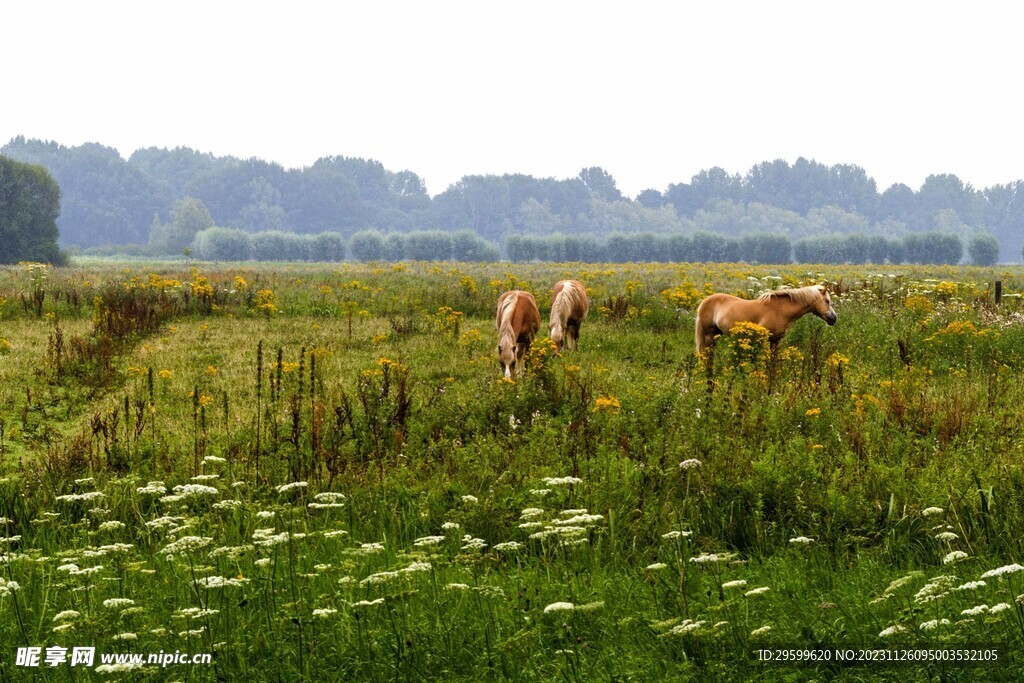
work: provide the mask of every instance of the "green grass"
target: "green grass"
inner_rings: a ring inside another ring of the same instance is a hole
[[[1019,679],[1023,672],[1024,572],[979,579],[987,571],[1021,562],[1024,333],[1018,298],[994,307],[988,285],[998,276],[1010,294],[1024,285],[1022,272],[912,268],[753,268],[740,265],[340,265],[251,264],[229,269],[90,263],[32,278],[25,269],[0,270],[0,339],[0,416],[3,426],[0,507],[9,540],[2,576],[19,587],[0,597],[0,672],[15,681],[39,672],[13,664],[17,646],[90,645],[99,652],[213,652],[213,665],[140,668],[131,680],[677,680],[682,679],[925,680]],[[820,270],[835,286],[836,327],[808,316],[793,327],[773,368],[720,340],[712,369],[694,358],[691,302],[707,291],[757,293],[766,283],[800,283]],[[514,383],[502,380],[494,352],[493,301],[508,286],[532,288],[546,314],[552,283],[566,275],[584,280],[594,302],[577,351],[559,357],[539,338],[529,373]],[[822,664],[787,668],[755,663],[754,648],[785,645],[887,646],[896,643],[922,647],[1001,645],[1001,663],[980,668]],[[32,306],[31,293],[45,291],[42,308]],[[961,613],[983,603],[996,612]],[[921,590],[938,580],[935,600]]]

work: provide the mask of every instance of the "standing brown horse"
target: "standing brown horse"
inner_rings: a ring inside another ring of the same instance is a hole
[[[827,285],[812,285],[805,287],[767,291],[754,300],[747,300],[721,293],[712,294],[703,300],[697,308],[695,331],[696,354],[703,354],[714,342],[716,336],[727,333],[735,323],[743,321],[755,323],[768,330],[770,343],[773,351],[777,348],[781,340],[793,323],[807,313],[813,313],[830,325],[834,325],[838,317],[832,306]]]
[[[511,290],[502,294],[497,303],[496,324],[499,337],[497,352],[506,378],[511,378],[514,371],[517,376],[522,373],[523,359],[529,349],[533,337],[540,327],[540,314],[534,296],[528,292],[517,290]]]
[[[550,339],[556,343],[557,350],[561,351],[564,343],[565,348],[574,349],[579,337],[580,325],[587,315],[589,307],[585,286],[577,280],[563,280],[556,283],[553,292],[552,307],[550,312],[549,333]]]

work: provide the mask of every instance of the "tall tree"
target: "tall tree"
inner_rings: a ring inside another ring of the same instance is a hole
[[[149,247],[155,254],[180,254],[184,248],[191,245],[197,233],[214,226],[214,221],[208,210],[201,200],[191,197],[186,197],[177,201],[171,211],[171,222],[163,223],[156,217],[151,228],[149,239]]]
[[[621,193],[618,189],[614,178],[606,171],[602,168],[597,166],[582,169],[578,176],[589,191],[595,196],[606,201],[615,201],[623,198]]]
[[[0,155],[0,263],[16,263],[23,260],[53,263],[62,263],[63,257],[57,245],[59,233],[56,222],[60,212],[60,189],[53,177],[41,165],[25,164]]]

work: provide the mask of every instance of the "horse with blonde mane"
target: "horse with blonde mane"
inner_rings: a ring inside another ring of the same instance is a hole
[[[522,373],[523,359],[528,351],[533,338],[540,326],[540,314],[534,296],[529,292],[518,290],[510,290],[500,296],[497,304],[496,323],[499,339],[497,349],[497,353],[506,378],[511,378],[514,372],[517,376]]]
[[[799,288],[789,288],[767,291],[754,300],[748,300],[722,293],[713,294],[704,299],[697,308],[695,331],[696,354],[701,355],[712,346],[717,336],[729,332],[733,325],[742,321],[754,323],[768,330],[771,347],[773,353],[792,324],[807,313],[813,313],[830,325],[834,325],[838,317],[833,308],[827,285],[812,285]]]
[[[561,280],[554,286],[550,321],[548,327],[550,339],[555,342],[557,350],[561,351],[564,345],[567,350],[575,348],[579,337],[580,325],[587,315],[589,307],[585,286],[577,280]]]

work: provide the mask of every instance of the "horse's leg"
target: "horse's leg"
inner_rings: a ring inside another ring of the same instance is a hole
[[[517,357],[516,370],[517,377],[521,377],[524,370],[524,360],[530,348],[530,341],[528,340],[524,342],[522,341],[517,342],[516,357]]]
[[[576,348],[579,336],[579,330],[580,326],[578,321],[570,320],[568,324],[569,328],[569,348],[572,349]]]

